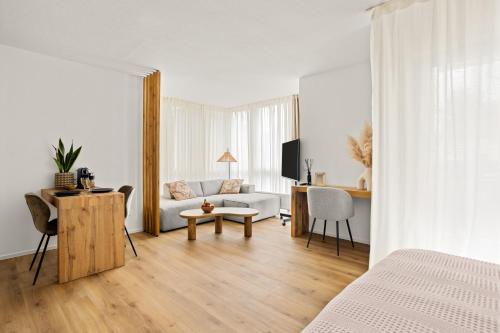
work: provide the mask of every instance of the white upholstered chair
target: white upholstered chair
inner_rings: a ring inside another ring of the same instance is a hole
[[[316,221],[316,219],[324,220],[323,240],[325,239],[326,227],[327,221],[336,221],[337,251],[337,255],[339,255],[339,221],[346,221],[352,246],[354,247],[352,236],[348,219],[354,216],[354,209],[352,197],[345,191],[340,189],[324,187],[309,187],[307,191],[307,196],[309,215],[313,217],[313,223],[310,232],[307,244],[307,248],[309,245]]]

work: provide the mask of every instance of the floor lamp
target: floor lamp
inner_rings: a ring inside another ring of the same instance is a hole
[[[230,164],[232,163],[230,162],[237,162],[237,160],[230,154],[229,149],[216,161],[219,162],[227,162],[228,164],[229,178],[227,179],[231,179],[231,173],[230,175],[231,168]]]

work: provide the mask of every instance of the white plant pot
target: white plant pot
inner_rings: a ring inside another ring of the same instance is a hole
[[[365,168],[365,169],[358,179],[357,184],[358,189],[366,189],[369,191],[373,190],[372,189],[372,168]]]

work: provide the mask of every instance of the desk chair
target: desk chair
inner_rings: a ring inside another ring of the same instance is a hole
[[[57,235],[57,219],[50,220],[50,208],[40,197],[32,193],[25,194],[25,199],[32,216],[35,227],[39,232],[43,234],[32,260],[29,270],[31,271],[36,259],[45,236],[47,237],[44,247],[36,272],[32,285],[36,283],[48,245],[50,237]]]
[[[354,216],[354,209],[352,197],[346,191],[334,188],[318,187],[309,187],[307,190],[307,196],[309,215],[314,218],[311,230],[310,231],[307,246],[308,248],[317,218],[324,220],[323,237],[325,240],[326,226],[328,220],[332,220],[336,221],[337,250],[337,256],[339,256],[339,221],[346,221],[352,246],[354,247],[352,236],[348,219]]]
[[[131,210],[131,205],[132,199],[135,193],[135,189],[131,186],[129,185],[125,185],[123,186],[117,191],[123,193],[125,198],[124,197],[125,206],[124,204],[125,213],[124,211],[125,221],[128,216],[128,214]],[[131,245],[134,253],[137,258],[137,253],[135,249],[134,245],[130,237],[127,229],[126,226],[124,226],[126,234]]]

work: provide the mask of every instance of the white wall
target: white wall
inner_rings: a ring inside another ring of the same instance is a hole
[[[314,158],[313,172],[320,171],[326,172],[326,183],[350,186],[355,186],[357,178],[363,170],[363,166],[351,158],[347,149],[347,135],[358,137],[364,122],[371,122],[371,86],[370,67],[368,62],[356,65],[300,78],[300,123],[301,151],[302,159],[306,157]],[[355,199],[355,216],[350,222],[354,240],[364,243],[369,243],[370,235],[370,201],[363,199]],[[335,222],[327,223],[327,234],[335,236]],[[348,239],[347,227],[341,222],[340,227],[342,238]],[[316,224],[315,231],[322,234],[323,222]]]
[[[0,45],[0,156],[1,160],[0,183],[0,259],[27,253],[35,250],[41,236],[35,229],[24,199],[25,193],[53,186],[53,175],[57,170],[51,158],[51,144],[55,144],[60,136],[67,144],[73,140],[78,145],[83,145],[82,152],[74,167],[87,166],[95,172],[97,185],[116,188],[124,184],[130,184],[137,187],[133,211],[127,222],[128,231],[142,230],[141,177],[141,152],[140,139],[142,128],[142,81],[139,77],[42,55]]]

